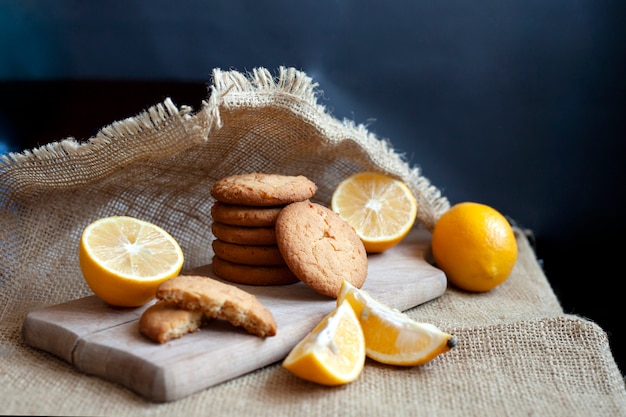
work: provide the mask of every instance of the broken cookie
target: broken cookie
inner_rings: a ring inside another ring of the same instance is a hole
[[[241,327],[250,333],[260,337],[275,336],[277,327],[273,314],[253,295],[233,285],[227,284],[208,277],[195,275],[180,275],[161,284],[157,290],[156,297],[160,300],[174,303],[178,308],[189,311],[202,313],[207,317],[226,320],[235,326]]]

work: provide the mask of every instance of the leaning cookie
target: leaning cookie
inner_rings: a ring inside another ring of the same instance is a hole
[[[282,255],[291,271],[308,286],[320,293],[334,298],[338,296],[342,281],[346,280],[359,289],[366,280],[368,265],[367,255],[363,244],[353,228],[335,212],[324,206],[308,201],[288,204],[278,216],[275,227],[277,244]]]
[[[145,310],[139,320],[139,330],[145,336],[161,344],[165,343],[173,339],[182,337],[183,335],[197,331],[200,327],[203,321],[203,316],[202,312],[196,311],[189,311],[178,308],[174,303],[159,301]]]
[[[156,296],[159,300],[174,302],[180,308],[192,311],[199,311],[208,317],[228,320],[233,326],[240,326],[250,333],[261,337],[274,336],[277,330],[277,325],[272,314],[254,295],[236,287],[208,277],[193,275],[180,275],[161,284],[157,289]]]
[[[211,195],[218,201],[229,204],[255,206],[277,206],[305,200],[310,198],[317,192],[317,185],[306,177],[301,175],[296,176],[261,173],[237,174],[223,178],[214,183],[210,191]]]

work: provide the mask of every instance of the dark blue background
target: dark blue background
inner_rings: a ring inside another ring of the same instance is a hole
[[[367,124],[370,130],[391,143],[454,203],[468,199],[489,204],[534,233],[537,253],[565,311],[594,319],[609,333],[616,358],[621,362],[626,356],[626,346],[621,339],[621,282],[624,278],[624,190],[626,121],[625,32],[626,2],[620,0],[350,1],[137,1],[0,1],[0,145],[18,150],[71,136],[85,140],[104,125],[136,113],[166,96],[179,96],[177,103],[198,108],[213,68],[250,70],[261,65],[273,71],[282,65],[304,70],[318,82],[324,94],[319,100],[336,116]],[[94,90],[57,84],[49,82],[81,81]],[[32,114],[47,112],[38,125],[33,125]],[[94,101],[85,103],[85,91]]]

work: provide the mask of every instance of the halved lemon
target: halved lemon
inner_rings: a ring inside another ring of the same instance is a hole
[[[183,253],[178,243],[168,232],[153,224],[133,217],[123,216],[112,216],[97,220],[87,226],[81,235],[79,254],[80,266],[84,279],[95,295],[112,306],[135,307],[143,305],[155,297],[157,287],[163,282],[178,275],[183,266],[184,258]]]
[[[457,343],[457,339],[448,333],[429,323],[421,323],[415,321],[405,314],[374,299],[365,291],[357,288],[344,280],[336,303],[343,303],[348,302],[353,308],[359,320],[364,334],[366,353],[368,357],[379,362],[392,365],[412,366],[423,364],[452,349]]]
[[[338,184],[332,196],[331,203],[331,208],[353,227],[361,239],[368,253],[377,253],[382,252],[398,244],[408,233],[414,224],[417,214],[417,202],[411,191],[404,182],[383,174],[372,172],[361,172],[348,177]]]
[[[283,361],[282,366],[300,378],[317,383],[330,386],[346,384],[357,379],[363,369],[366,357],[364,337],[358,320],[350,304],[346,302],[340,304],[330,313],[308,334],[294,347]]]

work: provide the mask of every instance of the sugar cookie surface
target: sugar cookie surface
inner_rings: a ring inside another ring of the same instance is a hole
[[[211,189],[211,195],[218,201],[230,204],[256,206],[276,206],[304,200],[311,198],[317,192],[317,185],[306,177],[301,175],[296,176],[261,173],[254,173],[238,174],[223,178],[214,183]]]
[[[362,286],[367,276],[368,263],[365,249],[362,242],[352,227],[337,214],[327,207],[308,201],[288,204],[280,213],[275,226],[277,244],[288,266],[300,280],[319,293],[336,298],[339,292],[342,281],[344,278],[358,289]]]
[[[181,309],[192,311],[200,311],[207,317],[226,320],[235,326],[243,327],[248,332],[261,337],[274,336],[277,330],[276,322],[271,312],[252,294],[232,285],[208,277],[195,275],[180,275],[161,284],[157,290],[156,297],[161,300],[175,303]]]

